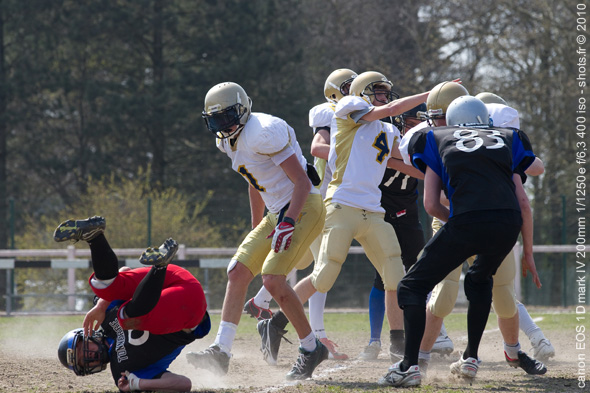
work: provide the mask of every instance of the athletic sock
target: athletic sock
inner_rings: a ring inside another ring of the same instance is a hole
[[[115,278],[118,274],[118,269],[119,269],[117,256],[113,251],[105,236],[101,233],[92,240],[88,242],[91,253],[91,260],[96,279],[104,281],[105,280],[109,280]]]
[[[309,309],[309,318],[311,327],[314,334],[317,338],[327,338],[326,331],[325,333],[324,318],[325,303],[326,301],[327,293],[316,292],[308,299]]]
[[[263,286],[262,286],[259,291],[255,296],[253,299],[254,299],[254,304],[259,307],[262,308],[266,309],[270,309],[270,303],[272,299],[272,296],[268,290]]]
[[[125,312],[129,318],[137,317],[148,314],[152,310],[155,308],[160,298],[166,275],[166,266],[162,267],[153,266],[140,282],[137,287],[130,302],[125,307]]]
[[[522,303],[518,303],[519,325],[520,328],[530,339],[533,334],[540,329],[535,323]]]
[[[231,356],[231,349],[236,333],[237,325],[230,322],[221,321],[214,343],[216,345],[220,348],[222,352],[226,353],[227,355]]]
[[[514,360],[518,359],[518,353],[521,347],[519,343],[518,343],[514,345],[509,345],[505,343],[504,344],[504,351],[507,357]]]
[[[370,335],[370,343],[376,341],[380,342],[385,312],[385,291],[382,291],[373,286],[371,292],[370,291],[369,303]]]
[[[270,323],[274,326],[282,330],[284,330],[287,325],[289,322],[288,318],[286,316],[283,312],[279,310],[278,312],[274,313],[272,318],[271,319]]]
[[[316,339],[312,331],[309,335],[302,339],[300,339],[300,347],[307,352],[311,352],[315,350],[317,346]]]
[[[424,306],[406,305],[403,311],[404,316],[405,340],[405,344],[404,359],[403,363],[406,371],[410,366],[418,364],[418,357],[420,345],[424,332],[426,318],[426,314]]]

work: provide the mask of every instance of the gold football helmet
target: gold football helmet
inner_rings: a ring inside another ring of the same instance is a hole
[[[387,79],[383,74],[373,71],[368,71],[362,73],[355,78],[351,84],[350,89],[350,94],[356,96],[361,97],[371,104],[373,104],[373,98],[370,96],[374,96],[376,90],[380,93],[387,91],[387,102],[377,100],[386,104],[400,97],[398,94],[392,90],[392,82]]]
[[[508,105],[505,100],[501,97],[493,93],[489,92],[484,92],[477,94],[475,97],[479,99],[486,104],[490,104],[495,103],[504,105],[508,106]]]
[[[216,85],[210,89],[206,95],[202,115],[206,123],[208,129],[218,138],[222,139],[230,137],[242,128],[238,127],[234,132],[225,131],[236,125],[245,125],[251,113],[252,101],[241,86],[232,82],[225,82]]]
[[[350,85],[354,79],[358,76],[357,73],[349,69],[337,69],[331,73],[328,77],[325,82],[324,89],[325,98],[330,102],[336,103],[343,97],[349,94]]]
[[[428,117],[432,119],[439,118],[444,118],[448,107],[453,100],[461,96],[469,95],[467,89],[460,84],[455,82],[445,81],[435,86],[430,92],[427,99],[427,109]]]

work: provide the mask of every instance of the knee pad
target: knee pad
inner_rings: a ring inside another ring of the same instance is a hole
[[[457,299],[459,287],[459,283],[454,280],[445,279],[435,286],[428,304],[429,311],[434,315],[440,318],[444,318],[451,313],[455,305]]]
[[[320,266],[316,265],[312,274],[311,278],[311,282],[318,292],[327,292],[331,289],[339,274],[341,269],[341,264],[337,262],[332,260],[328,260],[324,265]]]
[[[494,310],[498,317],[504,319],[512,318],[516,314],[517,310],[517,305],[515,297],[514,288],[513,283],[505,285],[494,285],[492,292],[492,302]]]
[[[491,277],[480,281],[475,282],[472,278],[472,274],[468,271],[467,275],[466,273],[464,284],[466,296],[469,302],[482,303],[491,304],[492,300],[492,294],[493,280]]]

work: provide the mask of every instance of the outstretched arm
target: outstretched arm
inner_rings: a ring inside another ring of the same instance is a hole
[[[391,116],[397,116],[425,102],[428,96],[429,92],[424,92],[422,93],[402,98],[395,100],[389,103],[378,107],[374,107],[370,112],[361,117],[361,119],[368,122],[382,119]]]

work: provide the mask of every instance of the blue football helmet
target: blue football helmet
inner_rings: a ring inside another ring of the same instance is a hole
[[[79,328],[68,332],[61,340],[58,349],[58,358],[63,365],[73,371],[77,376],[84,376],[100,372],[104,370],[109,362],[109,348],[104,342],[103,336],[101,331],[96,332],[90,337],[84,337],[83,329]],[[82,348],[82,359],[79,359],[77,349],[81,342]],[[98,346],[96,350],[91,350],[89,346],[90,341]]]

